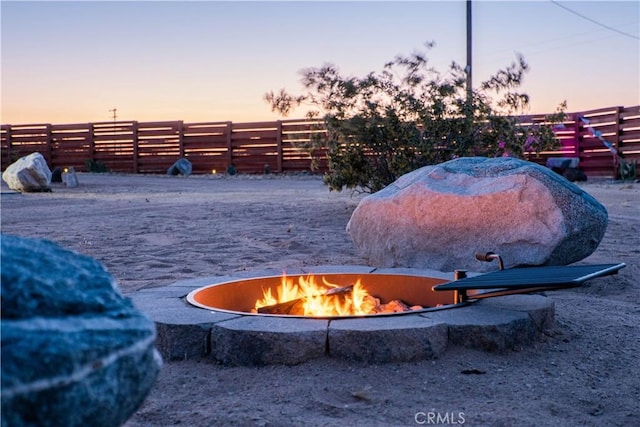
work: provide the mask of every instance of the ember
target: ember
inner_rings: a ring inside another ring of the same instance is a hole
[[[283,275],[281,283],[276,289],[274,297],[270,288],[263,292],[263,297],[256,302],[253,312],[263,314],[318,316],[338,316],[365,315],[402,312],[423,309],[420,305],[409,306],[401,300],[393,300],[387,303],[382,303],[380,299],[369,294],[358,278],[353,285],[341,286],[330,283],[323,277],[322,284],[317,284],[315,276],[300,276],[297,283]]]

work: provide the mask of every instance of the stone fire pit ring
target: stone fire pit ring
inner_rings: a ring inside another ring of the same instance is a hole
[[[389,316],[317,319],[280,316],[266,316],[195,307],[187,302],[186,296],[195,289],[241,279],[281,275],[282,271],[262,270],[180,281],[167,286],[140,290],[131,296],[134,304],[155,322],[157,330],[157,347],[165,360],[183,360],[209,358],[223,364],[237,366],[256,366],[274,364],[292,365],[319,358],[328,357],[363,362],[379,363],[426,360],[441,357],[449,346],[460,346],[488,351],[506,351],[520,348],[533,342],[540,333],[554,325],[554,303],[544,296],[519,294],[485,299],[466,304],[456,304],[449,309],[420,311]],[[453,280],[453,274],[421,269],[378,269],[366,266],[341,266],[304,267],[296,271],[286,271],[287,275],[366,273],[435,277],[449,281]]]

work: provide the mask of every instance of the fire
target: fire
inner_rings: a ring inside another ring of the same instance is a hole
[[[328,282],[323,276],[322,283],[318,283],[316,276],[300,276],[297,282],[283,274],[280,284],[273,293],[270,288],[263,292],[263,297],[256,302],[254,312],[311,316],[345,316],[374,314],[384,312],[395,312],[423,308],[419,306],[409,307],[397,300],[386,304],[381,304],[380,300],[369,293],[358,278],[354,284],[347,286],[342,286]]]

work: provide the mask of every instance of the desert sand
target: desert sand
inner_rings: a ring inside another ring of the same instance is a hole
[[[580,263],[626,263],[620,274],[587,282],[583,287],[546,293],[556,305],[556,325],[530,346],[504,353],[489,353],[451,346],[440,359],[411,363],[367,364],[325,359],[294,366],[224,367],[210,360],[166,362],[148,398],[124,426],[403,426],[437,424],[457,424],[473,426],[628,426],[640,423],[640,302],[640,184],[599,179],[579,185],[606,206],[610,217],[606,235],[596,251]],[[55,183],[52,193],[15,194],[2,183],[1,232],[27,237],[45,238],[101,261],[116,278],[124,295],[190,278],[226,275],[230,272],[293,268],[312,265],[364,264],[344,229],[362,194],[330,192],[319,176],[201,176],[179,177],[109,174],[78,174],[79,188],[68,188]]]

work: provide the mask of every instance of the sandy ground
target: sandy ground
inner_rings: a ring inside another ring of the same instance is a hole
[[[461,424],[473,426],[628,426],[640,423],[640,370],[638,366],[640,347],[640,184],[620,184],[601,180],[581,185],[609,209],[609,227],[597,251],[582,263],[626,262],[627,266],[616,276],[594,280],[581,288],[548,293],[556,305],[556,326],[531,346],[499,355],[451,347],[442,358],[432,361],[372,365],[325,359],[299,365],[256,368],[223,367],[209,361],[166,362],[150,395],[125,426],[403,426],[437,424]],[[30,237],[46,238],[102,261],[129,295],[142,288],[167,285],[178,280],[270,268],[285,269],[308,265],[365,264],[356,252],[344,229],[361,196],[328,191],[318,176],[182,177],[98,174],[79,174],[79,188],[54,187],[53,193],[19,194],[10,192],[3,182],[1,202],[1,232]]]

